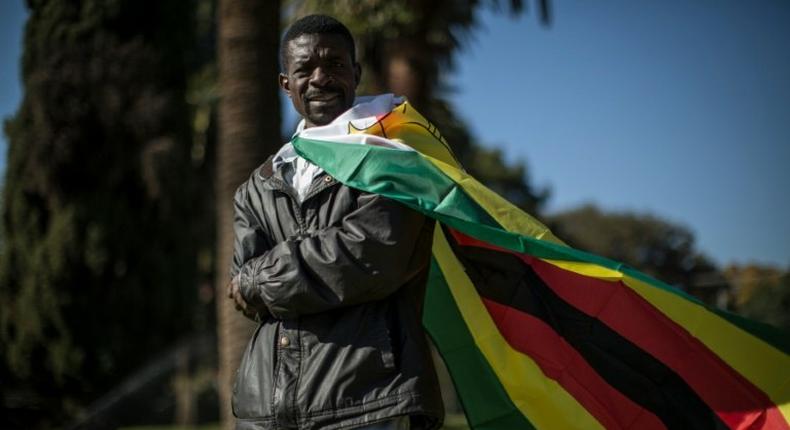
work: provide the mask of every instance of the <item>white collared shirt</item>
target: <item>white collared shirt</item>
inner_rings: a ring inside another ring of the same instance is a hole
[[[292,144],[288,142],[273,156],[272,165],[274,172],[284,167],[283,175],[284,179],[293,187],[297,194],[298,202],[302,202],[313,180],[324,171],[323,169],[298,155],[294,149]]]

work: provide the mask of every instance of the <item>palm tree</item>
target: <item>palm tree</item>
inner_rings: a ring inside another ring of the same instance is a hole
[[[228,282],[228,270],[232,256],[233,238],[232,224],[233,220],[232,203],[235,190],[268,155],[273,153],[280,147],[280,108],[277,83],[280,18],[280,1],[220,0],[218,14],[218,59],[220,98],[219,107],[219,139],[217,153],[216,199],[217,209],[217,250],[215,287],[217,302],[219,368],[218,385],[223,428],[232,428],[233,424],[230,403],[232,379],[245,345],[254,326],[235,310],[230,300],[226,299],[225,288]]]

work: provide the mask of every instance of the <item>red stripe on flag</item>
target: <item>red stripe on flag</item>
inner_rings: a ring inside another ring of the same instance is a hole
[[[531,357],[538,365],[546,376],[556,381],[568,392],[606,428],[665,429],[664,425],[654,414],[635,403],[607,383],[587,362],[576,350],[543,321],[531,315],[488,299],[483,298],[485,305],[502,335],[514,349]]]
[[[724,362],[684,328],[673,321],[621,282],[610,282],[567,271],[526,254],[521,254],[474,239],[452,229],[453,238],[461,245],[482,247],[516,255],[532,267],[548,286],[567,302],[587,314],[597,318],[624,337],[661,361],[686,381],[731,429],[759,428],[790,429],[787,422],[767,395],[752,384]]]
[[[786,422],[771,400],[766,395],[724,362],[684,328],[673,321],[621,282],[610,282],[567,271],[538,259],[530,258],[533,269],[563,299],[589,315],[594,316],[650,354],[662,361],[686,381],[729,427],[734,429],[747,428],[788,428]]]

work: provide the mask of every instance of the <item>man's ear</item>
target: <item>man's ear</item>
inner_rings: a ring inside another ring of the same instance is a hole
[[[354,63],[355,84],[355,88],[358,86],[361,80],[362,72],[361,65],[358,63]]]
[[[290,90],[290,83],[287,75],[280,73],[278,77],[279,85],[288,95],[290,97],[291,97]]]

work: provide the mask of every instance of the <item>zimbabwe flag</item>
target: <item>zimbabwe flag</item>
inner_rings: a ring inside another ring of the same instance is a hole
[[[745,428],[790,429],[790,348],[787,336],[768,327],[707,306],[692,297],[619,263],[564,246],[546,227],[466,174],[436,129],[406,102],[398,104],[391,96],[382,96],[345,114],[328,126],[304,130],[291,141],[299,154],[318,165],[346,185],[396,200],[437,220],[423,322],[451,373],[470,425],[476,429],[579,429],[608,428],[650,429]]]

